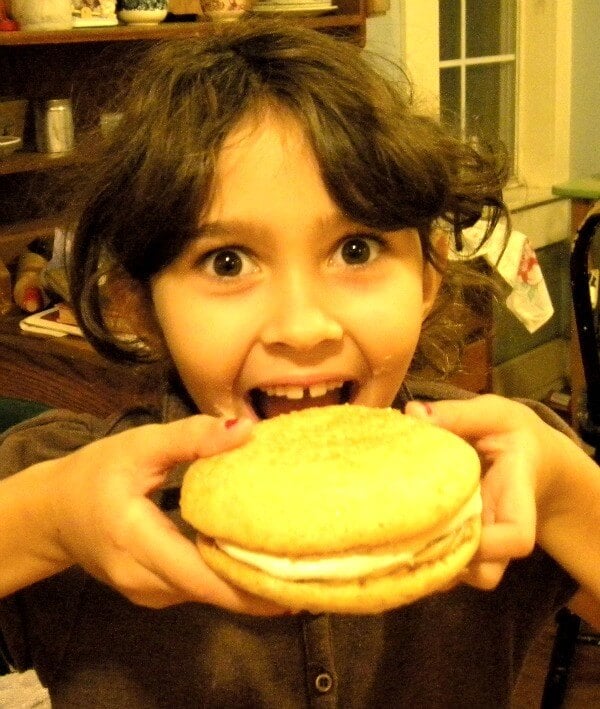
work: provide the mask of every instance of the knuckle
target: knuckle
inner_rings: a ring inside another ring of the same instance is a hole
[[[520,558],[524,558],[528,556],[533,552],[535,544],[535,540],[527,538],[522,540],[522,542],[518,546],[515,552],[515,557]]]
[[[507,564],[499,563],[492,563],[488,562],[479,565],[474,571],[475,583],[477,587],[483,590],[492,590],[497,587],[503,576]]]

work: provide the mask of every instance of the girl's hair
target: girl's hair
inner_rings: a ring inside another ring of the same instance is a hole
[[[121,123],[91,166],[86,164],[86,189],[76,206],[76,221],[70,259],[70,285],[73,304],[85,334],[98,350],[116,360],[143,361],[156,355],[149,294],[149,279],[171,263],[196,233],[199,218],[209,206],[214,185],[215,165],[224,141],[241,120],[259,119],[269,109],[284,110],[301,124],[314,151],[326,189],[343,213],[359,223],[385,231],[409,227],[418,228],[425,258],[444,269],[446,277],[438,305],[424,329],[416,363],[444,371],[450,347],[458,338],[455,315],[444,317],[446,303],[456,305],[456,268],[437,264],[432,234],[440,223],[456,235],[486,214],[491,231],[505,212],[501,197],[505,167],[448,134],[435,120],[417,113],[411,105],[410,87],[402,74],[385,77],[359,48],[310,30],[268,21],[247,20],[223,25],[203,39],[174,40],[156,45],[144,54],[132,79],[128,81]],[[124,336],[121,315],[137,323],[136,338]],[[137,313],[123,313],[125,302]]]

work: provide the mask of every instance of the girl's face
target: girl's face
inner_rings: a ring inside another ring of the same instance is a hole
[[[202,413],[232,417],[266,418],[297,408],[347,402],[380,407],[390,406],[402,384],[419,338],[422,322],[432,305],[440,279],[432,265],[423,262],[418,234],[413,228],[384,233],[353,222],[342,214],[325,189],[314,155],[298,124],[291,117],[270,115],[258,125],[247,123],[235,130],[226,142],[217,164],[215,198],[198,227],[198,235],[178,258],[152,280],[152,295],[160,328],[183,383]]]

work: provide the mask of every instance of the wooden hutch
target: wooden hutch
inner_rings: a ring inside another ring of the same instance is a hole
[[[0,32],[0,100],[27,99],[30,107],[37,98],[72,97],[77,131],[97,122],[103,107],[112,96],[115,81],[121,77],[130,48],[138,48],[160,40],[204,36],[213,30],[214,23],[190,16],[190,21],[168,21],[152,26],[120,26],[41,32]],[[104,415],[118,407],[156,399],[156,383],[150,373],[108,363],[77,337],[51,338],[34,336],[20,332],[19,321],[23,314],[16,312],[0,317],[0,396],[30,399],[52,406]],[[9,265],[27,245],[36,239],[53,237],[55,226],[60,225],[60,215],[50,212],[39,196],[45,193],[61,170],[78,160],[77,151],[58,157],[35,152],[31,115],[27,115],[23,150],[0,158],[0,258]],[[336,0],[334,12],[318,16],[294,18],[294,22],[336,35],[342,39],[364,45],[366,26],[366,0]]]

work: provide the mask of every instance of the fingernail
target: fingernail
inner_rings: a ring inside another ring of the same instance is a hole
[[[433,413],[433,409],[429,402],[420,400],[410,401],[407,407],[407,412],[411,415],[420,418],[431,417]]]
[[[224,424],[225,428],[229,429],[233,427],[239,422],[239,418],[234,418],[230,419],[227,419]]]

